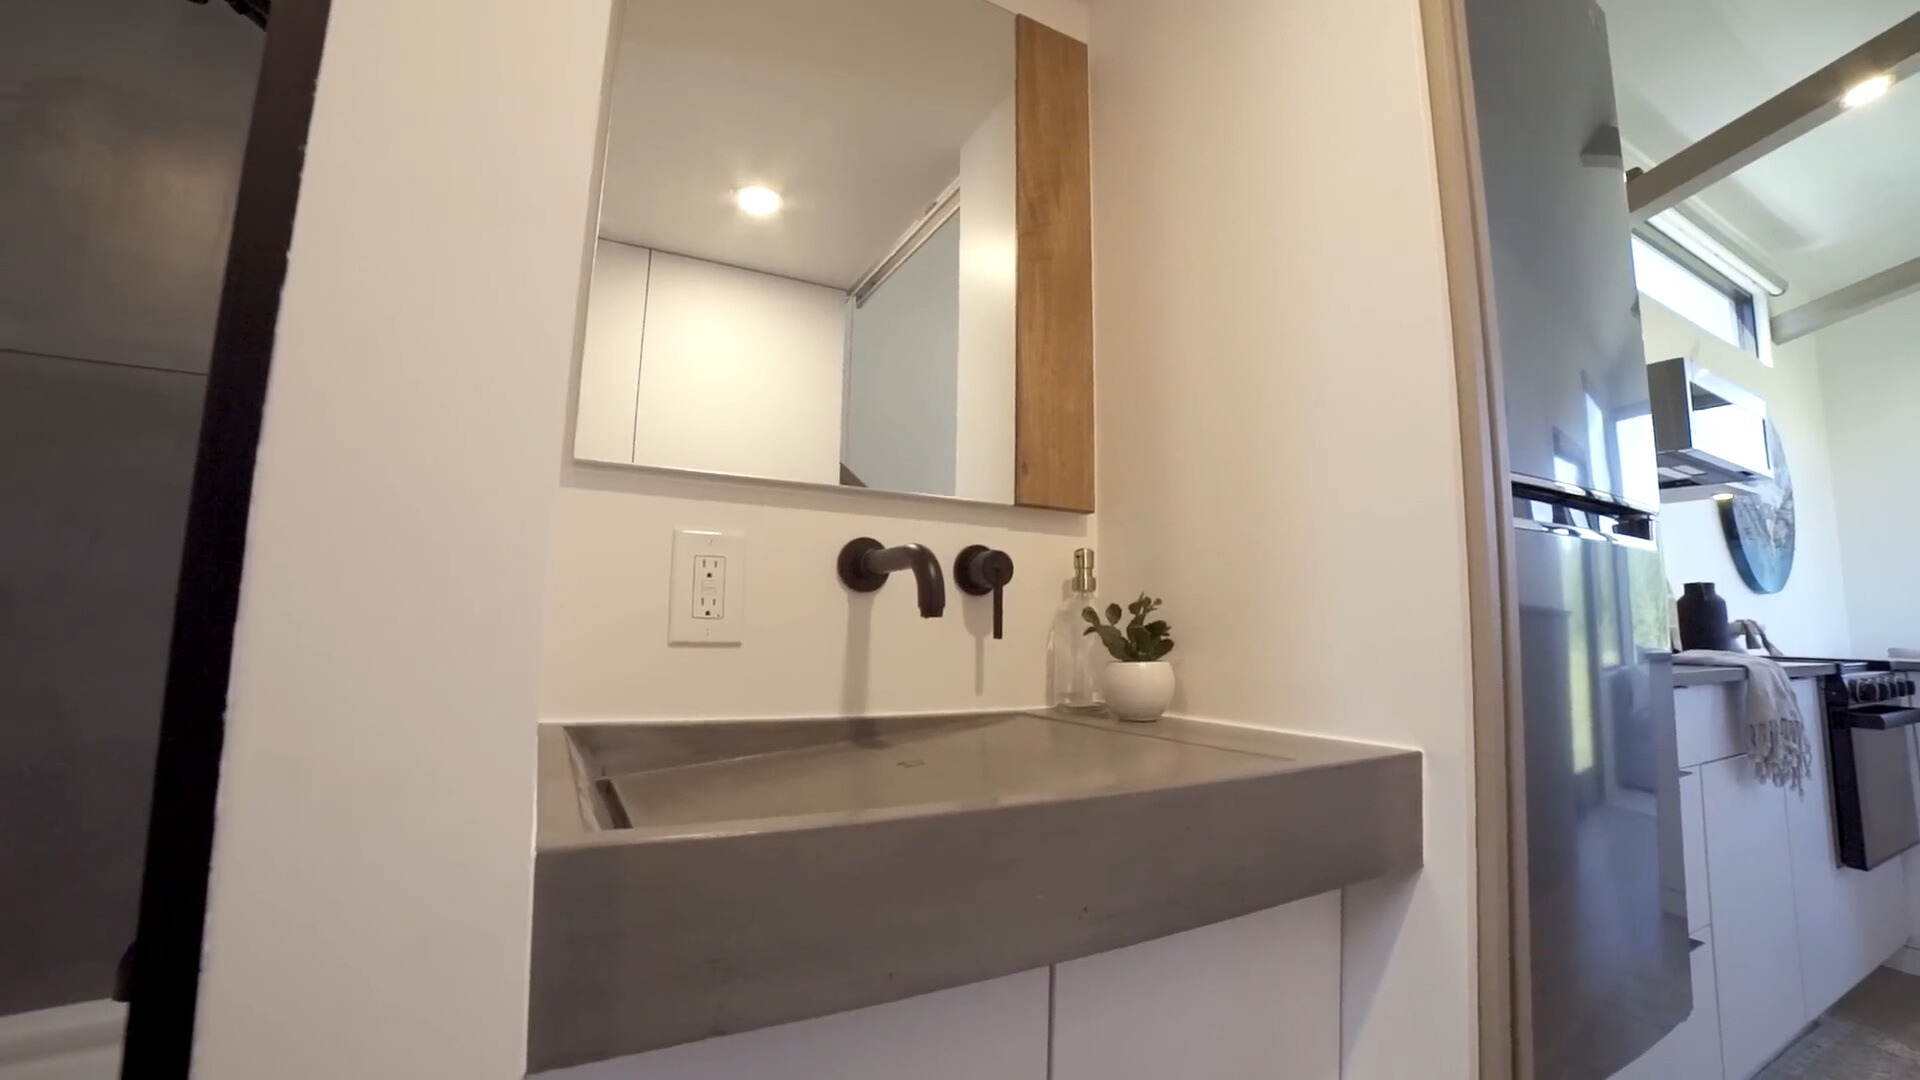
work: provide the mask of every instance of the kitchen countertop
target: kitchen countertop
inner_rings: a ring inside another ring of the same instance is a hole
[[[1422,762],[1418,752],[1170,717],[1147,726],[1079,716],[1004,713],[939,717],[545,726],[541,728],[528,1065],[531,1073],[854,1009],[1093,955],[1422,866]]]
[[[1747,676],[1744,669],[1732,666],[1691,664],[1676,660],[1674,667],[1674,684],[1675,688],[1743,682]],[[1842,665],[1830,662],[1784,660],[1781,664],[1791,679],[1821,677],[1836,674]]]

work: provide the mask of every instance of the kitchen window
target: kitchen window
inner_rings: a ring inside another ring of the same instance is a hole
[[[1755,295],[1705,263],[1671,238],[1649,226],[1636,230],[1631,239],[1634,271],[1638,289],[1706,331],[1757,358],[1762,356],[1758,339]]]

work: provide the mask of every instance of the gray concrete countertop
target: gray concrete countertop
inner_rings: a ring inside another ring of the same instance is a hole
[[[1674,684],[1675,688],[1743,682],[1747,676],[1743,668],[1728,666],[1690,664],[1676,661],[1674,668]],[[1837,664],[1796,661],[1789,660],[1782,663],[1789,677],[1796,679],[1829,676],[1840,670]]]
[[[941,717],[547,726],[541,727],[528,1070],[533,1073],[866,1006],[993,978],[1170,935],[1422,865],[1422,762],[1417,752],[1176,718],[1145,726],[1078,716],[1005,713]]]

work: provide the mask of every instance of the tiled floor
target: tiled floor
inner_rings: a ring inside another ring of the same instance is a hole
[[[1881,968],[1839,1002],[1835,1008],[1762,1073],[1759,1080],[1920,1080],[1920,978]]]
[[[1899,1041],[1920,1054],[1920,978],[1880,967],[1834,1008],[1835,1015]]]

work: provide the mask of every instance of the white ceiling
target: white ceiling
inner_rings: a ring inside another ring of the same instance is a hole
[[[1920,79],[1910,79],[1873,104],[1842,115],[1709,189],[1686,206],[1734,235],[1790,281],[1782,306],[1792,306],[1920,255]],[[1608,15],[1623,138],[1649,162],[1661,161],[1919,10],[1920,0],[1600,0]]]
[[[850,288],[959,174],[959,149],[991,110],[1013,92],[1014,16],[983,0],[628,0],[617,59],[600,232],[604,237],[841,288]],[[782,192],[786,207],[774,218],[752,219],[734,207],[732,191],[756,183]]]

